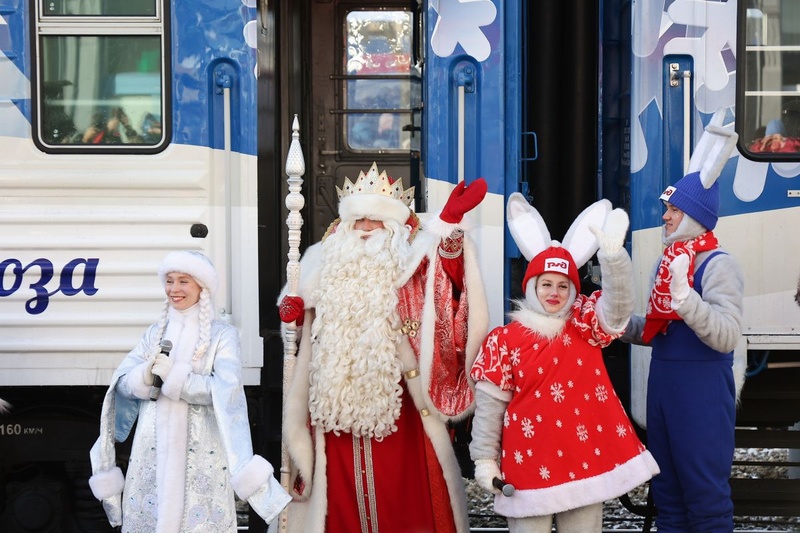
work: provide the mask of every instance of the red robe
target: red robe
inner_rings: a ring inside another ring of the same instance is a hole
[[[600,328],[595,311],[599,290],[590,297],[579,294],[572,306],[572,314],[558,334],[550,339],[515,321],[490,332],[470,373],[475,381],[485,380],[512,394],[505,413],[501,444],[501,468],[505,481],[517,489],[512,497],[495,497],[495,510],[502,515],[516,517],[549,515],[614,498],[641,484],[658,472],[657,465],[638,438],[612,385],[604,364],[601,349],[615,339]]]
[[[455,298],[453,286],[436,252],[437,240],[428,240],[432,245],[427,253],[421,255],[416,270],[399,290],[398,314],[407,327],[407,341],[398,353],[406,371],[401,409],[396,432],[380,440],[354,437],[350,433],[332,434],[312,426],[313,440],[307,439],[297,421],[302,407],[304,420],[308,419],[307,396],[297,395],[297,374],[307,372],[305,357],[310,357],[309,329],[305,329],[291,394],[298,400],[287,399],[287,426],[284,440],[306,486],[294,484],[295,494],[310,500],[290,505],[289,529],[296,531],[329,531],[361,531],[439,533],[468,531],[465,491],[446,422],[468,416],[474,407],[474,394],[468,379],[468,372],[486,330],[485,300],[481,287],[471,287],[470,280],[479,280],[471,246],[465,242],[465,289]],[[313,461],[307,462],[306,442],[313,451]],[[309,471],[313,471],[313,485],[308,488]],[[425,242],[418,235],[415,246]]]

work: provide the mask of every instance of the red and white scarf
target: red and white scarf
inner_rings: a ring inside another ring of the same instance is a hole
[[[695,258],[697,253],[718,248],[720,244],[711,230],[693,239],[686,241],[675,242],[666,248],[659,265],[654,284],[647,307],[646,320],[642,336],[645,343],[649,343],[657,334],[665,332],[671,320],[681,320],[678,314],[672,309],[670,288],[672,276],[669,267],[672,260],[681,254],[686,254],[689,258],[688,281],[690,287],[694,287],[694,268]]]

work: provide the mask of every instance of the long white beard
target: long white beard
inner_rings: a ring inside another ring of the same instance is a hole
[[[399,277],[409,248],[404,235],[397,235],[396,229],[372,231],[370,239],[361,239],[363,233],[344,227],[331,234],[323,244],[322,268],[319,287],[316,291],[316,318],[312,326],[312,356],[310,364],[310,392],[309,405],[312,422],[326,431],[349,432],[356,436],[382,438],[397,430],[395,423],[400,414],[402,388],[400,384],[402,365],[396,356],[400,335],[397,309],[398,297],[393,282]]]

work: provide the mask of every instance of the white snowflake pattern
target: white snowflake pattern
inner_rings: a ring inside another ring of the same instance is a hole
[[[565,392],[562,385],[559,383],[553,383],[550,388],[550,392],[554,402],[559,403],[563,402],[565,398]]]
[[[539,349],[539,347],[538,343],[535,343],[533,346],[533,350],[536,351],[540,350]]]
[[[567,334],[566,334],[562,336],[562,341],[564,345],[564,346],[569,347],[572,343],[571,336]]]
[[[524,378],[525,375],[523,370],[520,369],[518,372],[518,376],[521,378]]]
[[[597,367],[594,371],[594,373],[596,376],[600,376],[601,374],[601,370],[598,368]]]
[[[517,449],[514,453],[514,459],[517,464],[522,464],[524,459],[522,453],[518,450]]]
[[[537,399],[540,398],[541,398],[541,392],[538,390],[537,389],[534,393],[534,395]]]
[[[520,355],[521,351],[519,347],[515,347],[511,352],[510,358],[511,362],[515,365],[519,365],[520,361]]]
[[[572,380],[568,380],[567,385],[568,388],[574,388],[574,384]]]
[[[627,434],[627,428],[622,424],[618,424],[616,428],[616,432],[618,436],[619,437],[624,438]]]
[[[559,419],[555,422],[556,427],[561,428],[563,427],[563,424],[561,420]]]
[[[475,0],[468,2],[463,2],[459,0],[439,0],[431,3],[431,6],[439,15],[433,30],[431,38],[432,49],[437,56],[448,58],[455,50],[459,43],[466,53],[479,61],[487,60],[491,52],[491,44],[481,28],[494,22],[497,14],[497,7],[489,0]]]
[[[590,399],[590,395],[588,393],[584,393],[584,399],[587,401],[591,400]]]
[[[523,434],[526,438],[532,438],[535,433],[533,424],[531,420],[527,417],[522,419],[521,427]]]
[[[544,373],[544,369],[542,367],[538,367],[537,371],[539,375],[542,375]]]
[[[588,463],[584,462],[582,463],[582,467],[584,470],[588,470],[589,467]]]
[[[529,457],[532,457],[533,455],[533,451],[531,449],[527,449],[526,451],[526,455]]]
[[[589,436],[588,430],[586,428],[583,424],[579,424],[576,428],[576,433],[578,437],[578,439],[582,442],[584,442],[588,440]]]
[[[536,416],[536,420],[539,424],[540,423],[542,422],[542,418],[541,414],[537,414]]]
[[[508,412],[506,411],[504,415],[504,419],[503,422],[505,428],[509,427],[510,423],[510,418]]]
[[[600,456],[601,454],[601,452],[599,448],[595,448],[594,450],[594,454],[597,456]]]
[[[598,424],[596,428],[596,430],[598,433],[602,433],[603,431],[603,426],[599,424]]]
[[[583,362],[581,358],[578,358],[576,362],[578,366],[583,366]]]
[[[560,449],[556,451],[556,453],[559,458],[563,457],[564,454],[562,450],[561,451]]]
[[[575,476],[574,472],[569,472],[568,477],[573,480],[576,479],[576,474]]]
[[[518,417],[516,413],[512,413],[512,419],[515,423],[518,419]]]
[[[515,392],[519,393],[520,391],[521,393],[521,388],[518,386],[515,387]]]
[[[540,475],[542,479],[546,480],[550,479],[550,474],[549,469],[545,468],[547,467],[543,465],[539,467],[539,475]]]
[[[557,357],[553,357],[553,363],[554,365],[558,365],[559,363],[559,358]]]
[[[598,385],[595,389],[595,396],[599,402],[605,402],[608,398],[608,392],[605,386],[603,385]]]
[[[575,408],[574,410],[574,414],[579,417],[581,412],[579,408]]]

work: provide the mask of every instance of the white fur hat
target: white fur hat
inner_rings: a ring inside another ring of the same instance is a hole
[[[170,252],[164,259],[158,271],[158,276],[164,286],[166,282],[166,276],[172,272],[187,274],[193,277],[200,286],[207,289],[214,295],[218,287],[218,277],[215,269],[209,258],[201,252],[188,250]]]

